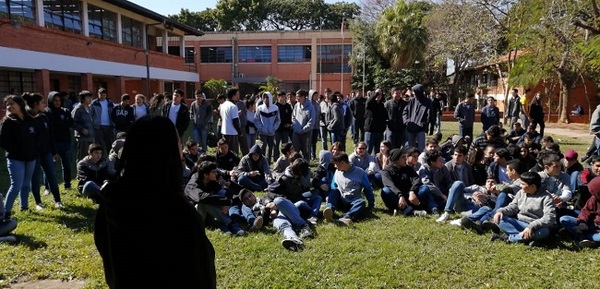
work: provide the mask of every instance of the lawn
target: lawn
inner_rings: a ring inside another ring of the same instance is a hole
[[[373,216],[346,229],[329,224],[319,224],[316,228],[318,236],[306,241],[306,250],[299,252],[288,252],[280,245],[281,235],[270,225],[260,232],[241,237],[228,237],[216,229],[208,229],[207,233],[216,250],[217,279],[219,288],[484,288],[599,288],[600,272],[596,268],[599,256],[596,250],[579,250],[569,242],[554,240],[544,248],[532,248],[522,245],[510,245],[489,241],[489,235],[480,236],[446,224],[438,224],[431,218],[415,218],[393,217],[383,211],[384,206],[376,190],[376,209]],[[42,196],[48,208],[40,212],[16,212],[15,218],[20,222],[16,232],[19,242],[13,245],[0,244],[0,287],[6,287],[15,282],[39,279],[85,280],[87,288],[105,288],[101,260],[93,243],[93,223],[96,206],[90,200],[78,197],[76,190],[63,191],[64,210],[52,209],[52,196]],[[582,153],[589,141],[561,136],[561,149],[573,148]],[[7,185],[7,175],[4,160],[0,172],[0,189],[5,193]],[[456,123],[443,123],[445,137],[457,131]],[[156,238],[169,238],[169,231],[157,232]]]

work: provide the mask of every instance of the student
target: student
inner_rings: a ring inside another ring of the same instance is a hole
[[[364,142],[360,142],[356,144],[355,150],[349,157],[349,161],[355,166],[362,169],[366,172],[367,176],[373,187],[380,188],[382,187],[381,176],[379,172],[380,168],[377,164],[375,157],[372,155],[367,153],[367,144]]]
[[[180,139],[183,139],[183,134],[187,129],[189,125],[190,121],[190,114],[189,109],[184,100],[184,94],[183,90],[179,89],[175,89],[172,101],[167,102],[162,108],[162,116],[169,118],[175,126],[178,132]]]
[[[292,142],[295,148],[302,153],[305,160],[310,161],[311,155],[311,142],[312,134],[315,122],[318,120],[312,101],[308,97],[308,91],[301,89],[296,92],[298,100],[293,109],[292,116]]]
[[[589,182],[595,178],[600,175],[600,156],[594,155],[591,160],[590,167],[577,174],[574,173],[571,179],[571,183],[570,188],[572,190],[573,194],[572,202],[575,210],[581,210],[591,196],[589,190],[588,186]]]
[[[267,159],[269,163],[276,158],[274,152],[277,148],[275,146],[275,138],[276,132],[281,124],[279,108],[276,104],[273,103],[273,98],[272,94],[268,92],[264,92],[262,97],[263,103],[259,105],[256,111],[255,121],[254,122],[260,138],[263,144],[262,151],[266,152]]]
[[[192,139],[201,146],[202,151],[205,152],[207,151],[207,139],[209,127],[212,127],[212,107],[208,100],[205,99],[205,95],[199,90],[195,90],[195,101],[192,102],[189,109],[192,126]]]
[[[96,201],[99,196],[101,187],[103,186],[104,182],[108,181],[109,177],[109,170],[107,161],[103,157],[103,149],[101,145],[97,144],[90,144],[88,151],[88,155],[78,162],[77,169],[78,189],[79,193]]]
[[[92,93],[86,90],[79,92],[80,102],[71,112],[74,122],[74,126],[73,124],[75,138],[78,146],[77,161],[81,160],[87,155],[89,146],[95,141],[95,132],[94,125],[95,111],[90,106],[92,99]]]
[[[556,224],[556,219],[555,206],[552,196],[541,189],[541,178],[539,174],[531,172],[526,172],[521,175],[521,189],[509,205],[498,210],[492,219],[499,227],[503,233],[502,234],[492,233],[491,241],[500,240],[510,243],[515,243],[519,242],[534,245],[536,241],[545,240],[550,234],[550,228]]]
[[[146,102],[146,97],[142,94],[136,94],[135,97],[135,102],[132,106],[133,108],[133,112],[136,120],[150,113],[148,104]]]
[[[576,215],[572,210],[567,209],[567,203],[572,199],[572,192],[570,189],[570,177],[566,173],[562,172],[561,167],[560,157],[554,153],[549,153],[542,158],[542,162],[544,169],[539,174],[541,178],[541,185],[539,189],[548,193],[552,196],[554,203],[557,208],[556,216],[559,218],[564,215]]]
[[[475,115],[476,101],[474,93],[468,93],[463,101],[458,104],[455,109],[454,116],[455,119],[458,120],[459,126],[459,135],[464,138],[468,136],[473,139],[473,128],[475,120]]]
[[[275,162],[273,166],[273,170],[272,172],[274,179],[278,179],[278,178],[285,170],[291,163],[290,158],[296,151],[291,142],[290,142],[283,144],[281,150],[281,155]]]
[[[48,106],[44,111],[48,118],[51,131],[53,132],[56,152],[60,159],[62,167],[64,186],[65,189],[71,189],[73,151],[72,144],[72,135],[73,119],[70,112],[67,108],[62,107],[62,99],[57,91],[51,91],[48,95]]]
[[[587,184],[591,196],[581,210],[577,217],[569,216],[564,216],[560,217],[560,224],[579,241],[578,246],[594,248],[600,244],[600,178],[595,178]]]
[[[319,164],[317,168],[313,171],[312,179],[313,193],[318,194],[323,198],[321,199],[326,199],[329,194],[330,190],[330,186],[332,182],[336,169],[334,164],[332,161],[333,155],[330,151],[322,150],[319,154]]]
[[[425,96],[425,88],[422,84],[417,84],[411,88],[415,96],[409,100],[403,111],[403,121],[406,126],[406,138],[408,146],[416,147],[421,151],[423,151],[425,147],[425,133],[429,124],[429,116],[431,105],[431,100]]]
[[[186,167],[191,170],[193,169],[197,162],[200,154],[199,149],[199,144],[195,141],[192,138],[185,143],[184,151],[183,149],[183,155],[185,162]]]
[[[109,288],[171,288],[216,288],[215,253],[212,245],[205,233],[202,218],[184,197],[182,187],[182,171],[183,167],[177,131],[169,119],[156,116],[146,116],[136,121],[129,130],[116,180],[110,182],[102,191],[94,229],[94,239],[104,265],[104,274]],[[168,237],[157,237],[157,228],[168,228]],[[167,265],[169,270],[165,271]]]
[[[238,177],[237,182],[243,187],[255,191],[261,191],[265,190],[272,179],[268,161],[265,158],[259,145],[255,144],[250,150],[250,152],[241,159],[236,169]]]
[[[334,210],[337,209],[344,213],[343,217],[336,220],[335,223],[342,226],[351,226],[354,220],[361,214],[372,211],[375,205],[373,192],[371,185],[365,172],[361,169],[351,164],[346,153],[342,152],[333,156],[333,162],[337,169],[334,175],[331,185],[331,190],[323,213],[324,219],[328,222],[333,222]],[[363,193],[367,200],[362,199]]]
[[[121,103],[114,106],[114,107],[111,111],[111,118],[114,124],[116,132],[127,132],[129,128],[135,119],[134,108],[130,104],[130,96],[127,94],[123,94],[121,97]]]

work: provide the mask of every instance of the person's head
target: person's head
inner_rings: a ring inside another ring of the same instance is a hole
[[[257,143],[250,148],[249,153],[250,158],[255,162],[261,159],[262,155],[262,151],[259,145]]]
[[[324,91],[324,95],[327,97],[332,94],[332,90],[330,88],[326,88]]]
[[[311,101],[315,102],[315,103],[319,101],[319,98],[320,96],[317,90],[311,90],[312,94],[310,94]]]
[[[51,91],[48,95],[48,106],[51,108],[59,108],[62,106],[63,100],[60,93],[56,91]]]
[[[527,132],[531,132],[534,133],[538,132],[536,130],[536,126],[535,126],[531,124],[528,126],[527,127]]]
[[[527,132],[524,134],[523,141],[524,143],[530,146],[534,143],[535,139],[535,134],[532,132]]]
[[[101,87],[98,90],[98,94],[97,94],[99,99],[101,100],[105,100],[107,97],[107,90],[105,88]]]
[[[361,141],[357,143],[355,147],[355,151],[356,155],[361,156],[361,157],[366,155],[367,153],[367,146],[365,142]]]
[[[489,127],[485,134],[487,139],[490,140],[500,137],[501,133],[501,128],[497,125],[493,125]]]
[[[407,159],[408,151],[407,149],[402,149],[397,148],[390,150],[390,163],[397,167],[403,167],[407,165],[406,163]]]
[[[385,140],[380,143],[380,145],[379,150],[381,154],[385,155],[389,155],[390,151],[392,150],[393,146],[391,142],[387,140]]]
[[[122,172],[122,179],[130,179],[132,183],[143,182],[149,183],[148,186],[156,189],[151,192],[144,191],[143,194],[148,194],[153,192],[163,195],[167,193],[181,195],[183,187],[182,183],[183,169],[183,164],[182,149],[177,131],[171,120],[166,117],[149,115],[140,118],[133,123],[127,133],[127,139],[125,142],[117,175]]]
[[[544,171],[550,176],[558,176],[560,173],[562,169],[560,161],[560,157],[555,153],[547,153],[542,159],[542,163],[544,167]]]
[[[126,106],[130,104],[130,98],[129,94],[125,94],[121,95],[121,104],[124,106]]]
[[[512,129],[515,131],[521,131],[522,129],[521,123],[519,122],[515,122],[514,124],[513,122]]]
[[[352,166],[349,161],[348,155],[344,152],[339,152],[338,154],[334,154],[332,160],[337,170],[344,172],[348,171],[351,167]]]
[[[296,178],[308,175],[309,171],[309,165],[307,161],[302,158],[298,158],[291,163],[290,168],[291,171],[294,177],[296,177]]]
[[[103,153],[103,149],[101,145],[99,144],[93,143],[89,145],[88,150],[88,154],[91,160],[95,163],[96,163],[101,160]]]
[[[421,152],[415,147],[407,147],[406,150],[407,159],[406,161],[407,165],[411,167],[415,167],[416,166],[418,162],[418,158]]]
[[[299,89],[296,93],[297,99],[298,97],[298,102],[302,105],[304,105],[308,96],[308,91],[307,91],[303,89]]]
[[[241,200],[243,204],[251,208],[252,207],[255,205],[257,200],[255,194],[254,196],[253,192],[248,189],[244,188],[245,189],[240,190],[239,196],[240,202]]]
[[[394,86],[393,88],[392,86],[391,92],[392,98],[397,101],[401,99],[402,97],[402,90],[398,87]]]
[[[196,90],[194,93],[195,99],[198,103],[202,103],[205,98],[204,92],[203,94],[201,90]]]
[[[495,150],[493,161],[501,165],[505,165],[507,161],[511,159],[511,155],[509,151],[505,148],[499,148]]]
[[[292,105],[294,105],[297,101],[296,93],[288,92],[286,95],[287,101]]]
[[[183,99],[184,95],[184,93],[182,89],[175,89],[173,93],[173,100],[172,98],[173,104],[177,105],[180,104]]]
[[[250,99],[246,101],[245,105],[247,110],[253,112],[254,112],[256,107],[255,101],[254,99]]]
[[[469,104],[471,104],[475,103],[476,99],[475,96],[476,95],[472,93],[468,93],[465,98],[465,102]]]
[[[281,152],[284,156],[289,157],[292,153],[296,152],[296,151],[291,142],[287,142],[289,143],[282,144],[281,147]]]
[[[600,176],[600,155],[593,155],[590,162],[590,168],[592,172],[595,176]]]
[[[337,142],[332,143],[331,147],[331,151],[333,155],[337,155],[339,153],[344,151],[341,148],[341,143],[339,141],[335,141]]]
[[[292,163],[297,159],[303,158],[302,154],[299,152],[294,152],[290,154],[289,159],[290,163]]]
[[[80,103],[85,106],[89,106],[91,104],[92,100],[92,94],[90,91],[84,90],[79,93],[79,95]]]
[[[195,141],[191,139],[189,139],[185,144],[185,151],[193,155],[196,155],[198,152],[198,143]]]
[[[272,103],[272,98],[273,98],[271,93],[269,92],[264,92],[261,97],[262,99],[262,103],[265,104],[266,107],[269,107]]]
[[[496,105],[496,101],[494,97],[493,96],[489,96],[487,99],[487,105],[491,107],[495,107]]]
[[[537,102],[540,102],[543,97],[543,95],[539,92],[537,92],[534,97]]]
[[[233,88],[229,88],[226,93],[227,93],[227,99],[230,101],[235,103],[236,102],[239,100],[240,93],[238,88],[232,87]]]
[[[224,101],[225,103],[226,97],[224,94],[218,94],[217,97],[217,102],[220,104],[222,104]]]
[[[575,150],[571,149],[570,149],[565,152],[564,157],[568,166],[570,166],[578,162],[578,154]]]
[[[43,97],[41,94],[37,93],[24,93],[23,92],[22,97],[25,101],[27,106],[32,112],[35,115],[40,112],[44,109]]]
[[[228,143],[226,138],[221,138],[217,143],[217,149],[220,154],[224,155],[228,153],[229,152],[229,148]]]
[[[439,144],[437,140],[433,138],[429,138],[425,143],[425,151],[431,151],[435,150],[439,148]]]
[[[432,151],[427,151],[425,154],[426,163],[431,167],[437,169],[441,168],[443,165],[443,160],[442,156],[440,152],[436,150]]]
[[[6,110],[9,116],[10,115],[14,116],[23,117],[26,113],[26,105],[24,100],[21,96],[13,95],[8,95],[4,100]]]
[[[284,91],[278,91],[277,94],[277,100],[280,104],[284,104],[285,103],[287,99],[286,94]]]
[[[507,175],[510,179],[515,180],[519,178],[521,174],[522,174],[527,171],[527,167],[524,163],[517,159],[513,159],[513,160],[508,161],[506,165],[506,171]]]
[[[484,158],[493,159],[496,149],[493,145],[489,145],[485,147],[484,152]]]
[[[145,103],[146,99],[146,97],[142,94],[137,94],[135,97],[135,104],[139,106],[143,105]]]
[[[516,88],[512,90],[512,94],[513,96],[517,96],[518,94],[518,88],[517,90]]]
[[[497,180],[493,177],[492,176],[488,176],[486,179],[486,181],[485,186],[487,190],[489,190],[494,186],[497,184]]]
[[[202,161],[198,166],[197,171],[201,180],[205,182],[214,181],[216,181],[218,176],[217,169],[218,165],[214,162],[206,161]]]
[[[328,101],[330,104],[337,103],[338,101],[338,95],[336,94],[332,94],[328,96]]]
[[[465,160],[465,156],[466,156],[468,151],[465,147],[461,146],[459,146],[455,148],[453,154],[453,159],[457,165],[459,165],[463,164]]]
[[[538,191],[541,185],[541,178],[539,174],[535,172],[529,172],[529,171],[524,173],[520,176],[521,184],[521,188],[526,194],[531,195],[536,194]]]

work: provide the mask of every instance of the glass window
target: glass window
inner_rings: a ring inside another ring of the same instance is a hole
[[[6,71],[0,70],[0,99],[2,99],[6,96],[11,94],[20,95],[24,92],[34,92],[35,90],[34,74],[30,72]]]
[[[63,31],[71,32],[76,34],[80,34],[82,30],[80,1],[74,0],[59,0],[57,1],[44,1],[44,18],[46,27],[51,28],[59,29]]]
[[[5,0],[0,6],[0,16],[25,22],[31,23],[35,22],[35,1],[19,0]]]
[[[143,48],[143,37],[144,27],[143,23],[130,18],[125,16],[121,16],[122,30],[122,44],[128,45],[134,47]]]
[[[194,47],[185,47],[185,63],[195,63],[195,51]]]
[[[232,63],[232,47],[200,47],[200,57],[202,63]]]
[[[257,62],[266,63],[271,62],[271,46],[239,46],[238,59],[240,63],[252,63]]]
[[[110,41],[117,42],[117,28],[116,13],[107,10],[103,8],[97,7],[93,5],[88,5],[89,31],[89,36],[92,37]]]
[[[304,46],[278,46],[278,62],[310,62],[311,58],[311,48],[308,44]]]
[[[348,62],[352,51],[352,45],[320,45],[319,48],[317,70],[318,73],[350,73],[351,69]]]

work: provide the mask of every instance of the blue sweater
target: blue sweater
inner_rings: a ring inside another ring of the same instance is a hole
[[[357,199],[361,198],[363,191],[367,200],[369,209],[374,209],[374,197],[372,188],[366,173],[362,169],[352,165],[348,171],[344,172],[336,170],[330,187],[334,190],[338,189],[340,191],[342,198],[348,202],[351,202]]]

